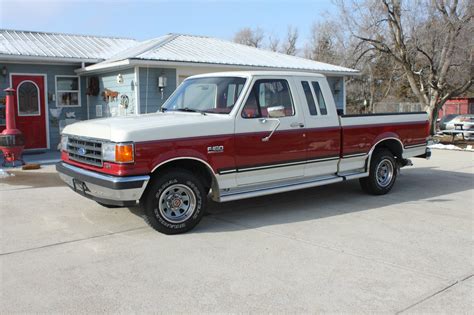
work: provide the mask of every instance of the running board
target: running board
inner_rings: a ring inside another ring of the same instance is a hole
[[[224,202],[243,199],[250,198],[272,194],[319,186],[340,182],[344,181],[344,177],[336,176],[327,177],[313,180],[299,180],[292,183],[276,183],[258,188],[252,189],[247,187],[245,188],[238,188],[226,191],[221,191],[220,197],[218,202]]]
[[[300,179],[288,181],[250,187],[246,187],[223,190],[220,191],[220,197],[214,201],[221,202],[225,202],[230,201],[250,198],[272,194],[320,186],[326,185],[330,184],[369,176],[369,172],[353,172],[351,173],[343,173],[331,176],[321,177],[310,179]]]
[[[355,172],[349,173],[338,173],[338,177],[339,176],[344,178],[344,180],[349,180],[361,178],[370,176],[369,175],[369,172],[362,171],[364,172],[359,172],[353,173]]]

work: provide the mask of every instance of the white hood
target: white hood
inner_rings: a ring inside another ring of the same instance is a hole
[[[170,112],[132,116],[88,120],[76,123],[66,126],[63,130],[63,134],[94,138],[120,142],[132,141],[137,142],[192,137],[226,134],[233,134],[234,126],[234,121],[231,116],[223,114],[209,114],[203,115],[199,113]]]

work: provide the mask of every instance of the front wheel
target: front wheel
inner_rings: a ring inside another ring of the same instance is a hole
[[[187,232],[196,226],[203,216],[207,200],[205,188],[199,179],[191,173],[185,170],[170,170],[160,176],[158,179],[151,183],[144,197],[143,203],[147,222],[156,230],[165,234],[175,234]]]
[[[369,172],[369,176],[365,178],[361,178],[359,181],[362,188],[365,192],[375,195],[382,195],[388,193],[392,188],[396,180],[398,168],[394,157],[392,153],[389,150],[383,149],[375,152],[372,156]]]

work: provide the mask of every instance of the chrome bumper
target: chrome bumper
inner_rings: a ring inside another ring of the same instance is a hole
[[[76,192],[86,197],[97,201],[106,204],[123,206],[135,204],[141,197],[145,189],[150,178],[148,175],[120,177],[102,174],[70,165],[60,161],[55,167],[61,179]]]

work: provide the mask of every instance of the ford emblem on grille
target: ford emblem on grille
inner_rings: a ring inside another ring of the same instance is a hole
[[[87,152],[85,148],[82,147],[77,149],[77,153],[82,156],[86,154]]]

